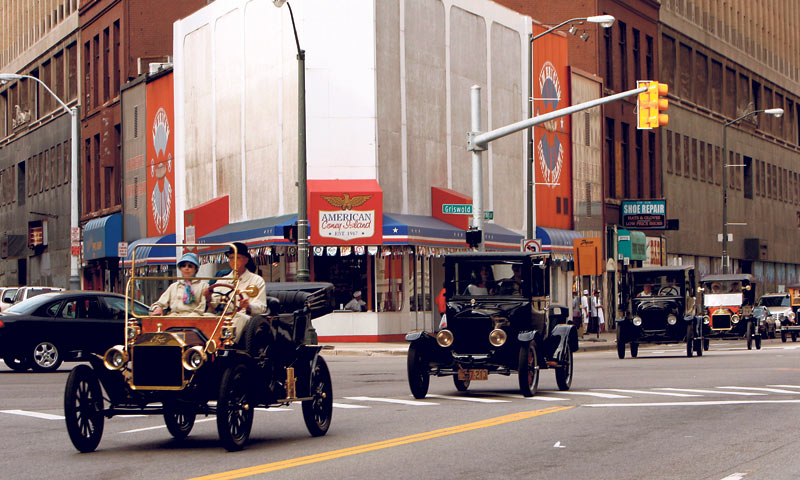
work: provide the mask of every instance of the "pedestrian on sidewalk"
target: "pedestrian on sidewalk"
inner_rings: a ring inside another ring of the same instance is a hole
[[[589,294],[588,290],[583,290],[583,294],[580,299],[581,311],[583,330],[584,333],[589,333],[589,323],[590,319],[589,302],[588,296]]]
[[[572,322],[578,329],[581,336],[582,336],[582,323],[581,314],[580,299],[578,295],[578,291],[573,290],[572,295]]]
[[[591,316],[591,320],[590,325],[591,333],[596,333],[598,338],[601,332],[601,328],[600,315],[602,311],[602,307],[599,295],[600,295],[599,290],[594,290],[593,295],[591,298],[591,304],[590,308]]]

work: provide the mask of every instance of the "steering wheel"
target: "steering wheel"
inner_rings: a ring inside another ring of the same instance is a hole
[[[219,296],[221,301],[217,303],[217,305],[215,309],[218,314],[221,313],[225,305],[230,301],[231,295],[235,294],[235,290],[233,285],[218,282],[208,287],[209,291],[210,292]],[[234,308],[238,302],[234,301]],[[216,291],[218,290],[224,290],[222,291]]]
[[[500,282],[499,286],[500,294],[504,295],[509,294],[514,294],[517,290],[521,289],[521,285],[514,280],[506,280]]]
[[[664,286],[659,289],[658,294],[660,296],[678,296],[681,294],[680,293],[677,287],[673,286]]]

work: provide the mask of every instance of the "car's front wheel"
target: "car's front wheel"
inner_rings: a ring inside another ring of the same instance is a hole
[[[631,358],[637,358],[638,356],[639,347],[639,343],[637,342],[631,342],[630,347]]]
[[[564,355],[565,360],[562,364],[556,367],[555,374],[557,385],[560,391],[565,391],[570,389],[572,380],[574,363],[573,360],[573,353],[568,343],[565,345],[566,351]],[[634,343],[630,345],[633,347]]]
[[[623,339],[622,332],[622,325],[617,325],[616,335],[616,339],[617,351],[619,359],[625,359],[625,343]]]
[[[454,374],[453,377],[453,381],[457,391],[462,392],[466,392],[468,389],[470,385],[471,381],[470,379],[461,380],[458,378],[458,374]]]
[[[4,362],[11,370],[20,372],[27,371],[30,367],[30,362],[23,356],[16,354],[8,354],[3,358]]]
[[[409,386],[413,396],[418,399],[423,399],[427,394],[430,381],[430,377],[427,368],[427,361],[419,345],[411,343],[408,350],[407,363],[407,373]]]
[[[60,351],[55,342],[46,340],[38,342],[34,345],[31,351],[32,366],[34,371],[43,372],[51,372],[57,370],[63,361]]]
[[[783,343],[787,342],[787,336],[786,331],[783,331],[782,329],[780,336],[781,336],[781,340]]]
[[[67,380],[64,397],[64,413],[68,434],[75,448],[84,453],[94,451],[98,446],[102,436],[104,427],[103,404],[102,390],[97,376],[90,366],[81,364],[75,367],[70,373]]]
[[[248,387],[247,370],[244,365],[226,368],[223,374],[217,404],[216,420],[220,440],[226,450],[231,451],[237,451],[242,449],[249,438],[253,421],[254,407],[251,403],[250,394]]]
[[[530,397],[534,396],[538,388],[539,370],[537,355],[533,340],[524,344],[520,347],[519,354],[518,378],[521,394],[525,397]]]
[[[315,437],[322,436],[326,434],[330,426],[332,417],[333,405],[333,396],[331,376],[325,360],[320,356],[318,356],[312,371],[310,381],[310,392],[311,400],[306,400],[302,402],[302,409],[304,421],[310,434]]]
[[[690,324],[687,326],[686,341],[686,355],[691,358],[693,356],[694,340],[694,326]]]
[[[164,402],[164,418],[167,429],[172,436],[178,440],[183,440],[189,435],[194,425],[196,417],[196,413],[191,407],[173,402]]]

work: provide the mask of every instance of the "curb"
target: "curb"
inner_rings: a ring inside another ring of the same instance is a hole
[[[385,346],[381,345],[369,346],[349,346],[345,344],[337,344],[323,351],[323,355],[342,356],[407,356],[408,345],[401,345]],[[598,351],[611,350],[617,347],[615,341],[606,341],[604,338],[599,340],[579,340],[579,350],[575,353],[594,351]]]

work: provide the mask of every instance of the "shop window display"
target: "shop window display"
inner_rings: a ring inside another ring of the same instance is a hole
[[[403,304],[403,255],[382,255],[376,258],[376,285],[377,311],[382,312],[401,311]]]
[[[313,273],[315,281],[329,282],[334,285],[334,294],[337,307],[343,308],[353,297],[353,292],[360,290],[364,299],[367,303],[367,310],[374,310],[371,300],[365,292],[368,292],[367,265],[371,257],[364,255],[353,255],[349,256],[313,256]]]

